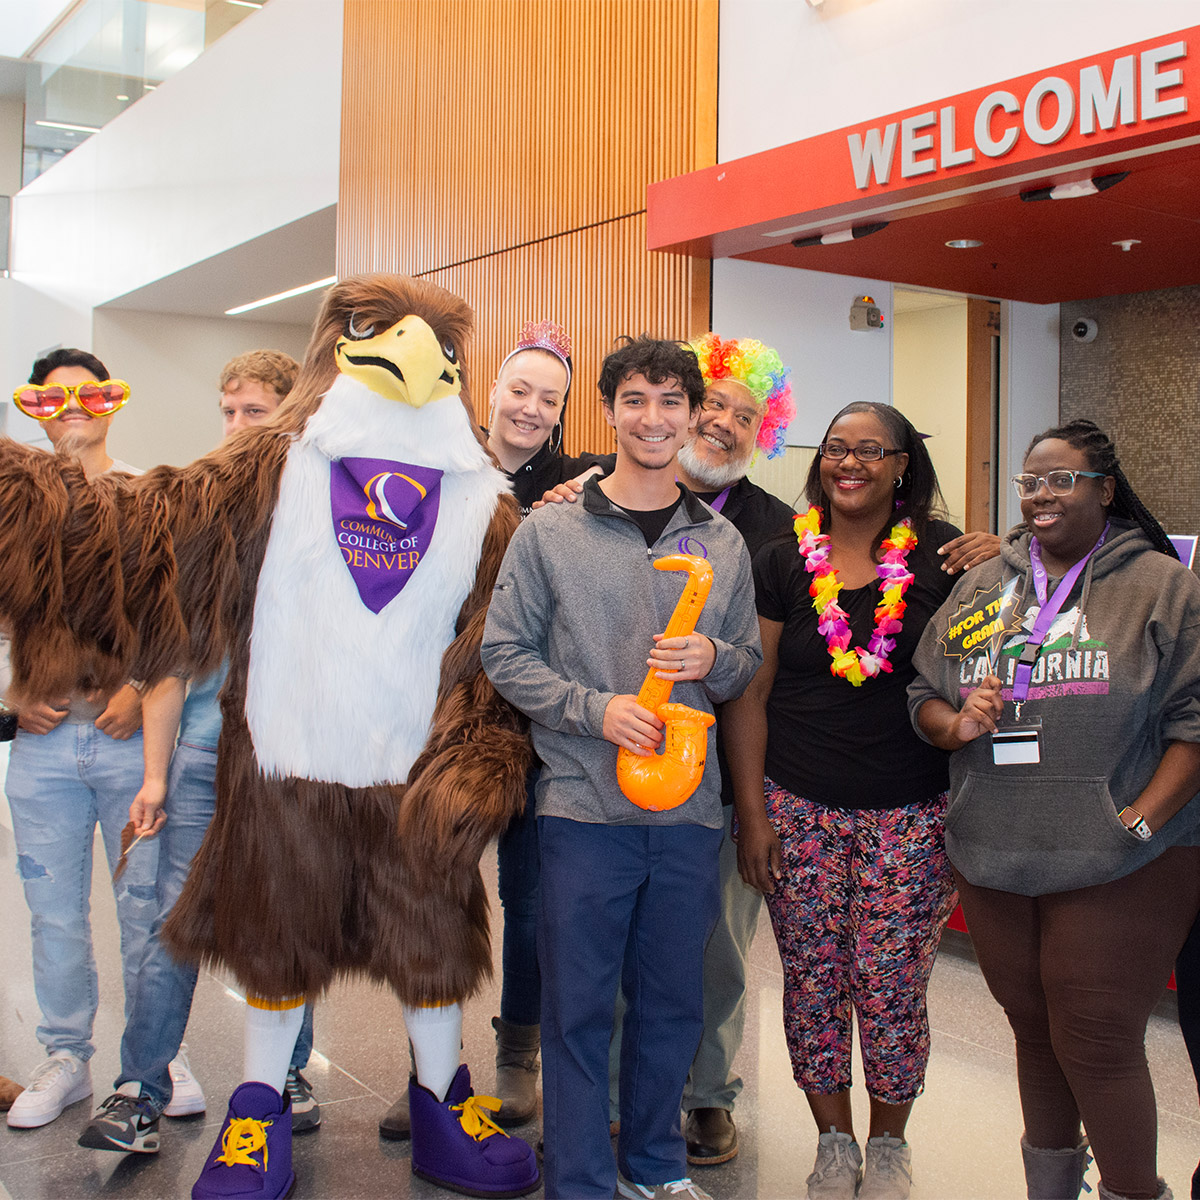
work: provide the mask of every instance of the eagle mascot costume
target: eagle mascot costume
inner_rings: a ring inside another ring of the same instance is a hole
[[[12,627],[14,692],[29,699],[61,694],[84,680],[93,687],[210,671],[227,657],[213,822],[163,934],[180,957],[228,967],[247,991],[247,1068],[192,1197],[284,1197],[292,1188],[290,1108],[280,1090],[307,997],[322,993],[335,977],[361,974],[390,985],[402,1001],[417,1072],[410,1089],[413,1171],[471,1196],[517,1196],[534,1189],[540,1176],[532,1149],[494,1126],[460,1062],[461,1004],[491,971],[488,905],[478,866],[483,847],[521,807],[530,752],[522,718],[496,694],[480,666],[479,647],[491,590],[518,514],[506,480],[483,444],[471,410],[462,357],[472,318],[466,303],[427,281],[373,275],[339,282],[328,293],[295,388],[270,424],[245,430],[187,468],[160,467],[137,479],[104,476],[87,482],[77,462],[9,442],[0,449],[0,616]]]

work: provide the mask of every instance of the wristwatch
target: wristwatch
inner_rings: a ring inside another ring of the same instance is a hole
[[[1118,817],[1127,830],[1141,840],[1146,841],[1150,840],[1153,834],[1141,813],[1129,805],[1118,812]],[[1127,819],[1127,813],[1134,818],[1132,822]]]

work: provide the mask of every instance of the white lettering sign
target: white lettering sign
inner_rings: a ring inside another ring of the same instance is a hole
[[[1182,86],[1188,45],[1181,40],[1114,59],[1107,80],[1102,68],[1094,63],[1080,68],[1076,85],[1062,76],[1048,75],[1034,82],[1022,100],[1010,90],[995,90],[986,95],[971,115],[950,105],[848,135],[848,148],[856,187],[861,190],[890,183],[898,145],[902,180],[973,163],[979,155],[995,159],[1010,154],[1023,136],[1038,146],[1053,146],[1075,129],[1084,136],[1188,112],[1186,95],[1164,95]],[[972,130],[970,143],[958,145],[960,121]]]

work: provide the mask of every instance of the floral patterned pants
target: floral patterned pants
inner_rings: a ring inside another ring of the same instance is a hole
[[[782,878],[766,901],[782,960],[784,979],[784,1024],[795,1081],[807,1093],[834,1094],[851,1086],[852,1012],[857,1013],[866,1087],[871,1096],[887,1104],[905,1104],[921,1093],[930,1047],[926,990],[942,929],[957,900],[944,845],[945,793],[925,803],[884,810],[830,808],[791,794],[768,778],[765,782],[767,814],[782,843]]]

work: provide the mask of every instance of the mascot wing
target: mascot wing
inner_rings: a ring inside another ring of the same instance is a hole
[[[159,467],[139,478],[108,474],[88,481],[77,461],[12,442],[0,443],[0,538],[0,618],[12,632],[13,697],[42,700],[78,689],[111,688],[130,677],[152,681],[175,669],[203,674],[222,660],[233,639],[242,591],[238,566],[269,524],[270,507],[262,497],[276,487],[287,446],[286,434],[253,430],[186,468]]]

